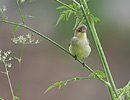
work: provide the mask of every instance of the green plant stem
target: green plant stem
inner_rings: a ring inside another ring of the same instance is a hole
[[[61,4],[74,11],[76,12],[78,11],[68,5],[58,0],[55,1]]]
[[[92,29],[91,25],[88,18],[86,13],[85,12],[83,5],[81,4],[81,6],[80,6],[84,16],[86,20],[89,27],[91,33],[94,40],[94,42],[98,51],[101,62],[103,66],[105,66],[107,62],[106,63],[106,59],[104,59],[105,57],[106,56],[101,54],[105,54],[101,52],[103,52],[103,51],[101,46],[99,41],[97,41],[99,42],[95,41],[97,37],[97,40],[99,40],[97,36],[95,35],[96,33],[97,34],[94,26],[94,29]],[[109,69],[108,70],[109,66],[108,68],[103,67],[105,73],[106,79],[108,82],[109,80],[107,76],[107,72],[109,72],[108,75],[110,77],[111,83],[117,97],[117,94],[118,96],[116,89],[114,82],[115,81],[111,81],[113,80]],[[111,86],[111,85],[107,85],[107,86],[109,90],[110,95],[112,100],[114,100],[114,97],[113,92]],[[68,6],[69,5],[67,5],[62,2],[58,0],[58,4],[59,2],[60,4]],[[87,5],[86,4],[87,4],[85,0],[85,4],[85,5],[87,9]],[[80,0],[80,4],[81,2],[82,4],[81,0]],[[89,70],[91,71],[90,68]],[[93,33],[95,32],[95,34]],[[99,44],[100,46],[98,46]],[[103,57],[101,56],[105,56]],[[105,64],[104,62],[105,60]]]
[[[4,64],[5,66],[5,70],[6,72],[5,73],[7,76],[10,88],[13,99],[14,97],[13,88],[12,87],[9,75],[9,72],[8,72],[6,64]],[[5,63],[5,62],[4,61],[4,63]]]
[[[125,86],[125,89],[123,89],[122,93],[120,95],[117,100],[122,100],[121,98],[122,98],[122,97],[126,91],[130,91],[128,90],[129,88],[128,87],[130,86],[130,80],[127,85]],[[124,99],[123,100],[124,100]]]
[[[95,25],[92,25],[88,18],[87,13],[86,15],[85,10],[83,6],[84,5],[81,5],[81,9],[87,22],[89,28],[94,41],[94,44],[95,42],[98,49],[99,47],[99,50],[98,50],[100,53],[102,59],[100,60],[103,60],[104,65],[103,63],[104,66],[105,64],[105,68],[104,69],[106,70],[111,83],[114,91],[117,97],[118,97],[118,95],[115,84],[114,83],[111,73],[106,60],[103,50],[100,43],[99,39],[97,35],[96,30],[94,26]],[[109,89],[110,95],[111,95],[111,99],[114,100],[114,96],[112,92],[112,89]],[[80,1],[81,3],[81,0]]]
[[[96,74],[94,75],[102,82],[109,87],[111,87],[111,86],[108,82],[104,81],[101,77]],[[90,72],[94,73],[94,72],[89,66],[85,64],[84,67],[86,67]],[[83,65],[84,64],[81,60],[77,59],[77,61],[81,63]]]
[[[102,54],[101,56],[100,50],[96,41],[94,41],[94,42],[96,46],[97,51],[101,62],[103,70],[105,74],[105,78],[108,83],[109,81],[109,80],[106,69],[105,68],[104,62],[102,58]],[[83,0],[85,8],[86,10],[88,8],[86,0]],[[95,30],[96,31],[94,27],[94,23],[92,26],[93,26],[93,30]],[[93,39],[95,40],[94,36]],[[90,13],[89,11],[88,14]]]
[[[22,14],[19,3],[19,0],[17,0],[17,4],[19,11],[23,24],[25,24],[24,18],[23,18]]]
[[[20,79],[21,67],[21,63],[23,54],[24,46],[24,42],[23,44],[21,54],[20,59],[18,59],[19,65],[19,74],[18,83],[17,96],[18,97],[19,97],[20,87]]]
[[[49,41],[61,49],[67,53],[71,56],[74,57],[74,55],[73,55],[67,50],[63,47],[54,41],[40,33],[33,29],[25,25],[19,24],[20,23],[11,22],[3,20],[0,19],[0,21],[6,23],[19,26],[23,27],[35,33],[40,36]],[[96,74],[95,75],[96,77],[106,85],[110,87],[110,84],[102,79],[101,77]],[[90,72],[94,73],[94,72],[89,66],[85,65],[85,66]],[[81,63],[83,65],[84,64],[81,60],[77,59],[77,61]]]

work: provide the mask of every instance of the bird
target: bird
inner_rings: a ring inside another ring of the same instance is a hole
[[[78,59],[76,58],[83,60],[83,67],[85,64],[85,60],[84,59],[89,56],[91,52],[91,48],[89,44],[89,39],[88,41],[86,30],[87,32],[87,27],[83,24],[81,25],[79,25],[76,30],[75,29],[74,35],[71,39],[70,41],[69,48],[70,54],[71,52],[74,56],[76,61]]]

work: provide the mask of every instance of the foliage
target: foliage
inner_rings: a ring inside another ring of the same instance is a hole
[[[3,19],[8,19],[7,15],[6,17],[4,13],[4,12],[8,11],[7,10],[5,5],[3,5],[1,9],[0,7],[0,14],[1,14]]]
[[[96,74],[100,76],[101,78],[105,77],[104,73],[102,71],[96,70],[94,72],[89,75],[89,77],[81,77],[83,78],[77,77],[72,77],[72,79],[58,82],[55,83],[49,87],[48,88],[44,93],[44,94],[53,88],[57,86],[59,87],[59,90],[63,84],[64,86],[67,85],[68,82],[72,81],[76,82],[77,80],[86,79],[97,79],[95,76]]]
[[[126,100],[124,99],[130,100],[130,80],[127,85],[122,88],[118,89],[117,90],[117,91],[119,95],[120,96],[116,99],[118,100]]]
[[[84,67],[85,67],[92,73],[87,77],[82,78],[76,77],[72,77],[72,79],[64,81],[57,82],[50,86],[44,93],[48,92],[48,91],[57,86],[58,86],[59,90],[64,84],[64,86],[68,84],[68,82],[72,81],[76,82],[77,80],[86,79],[95,79],[99,80],[107,86],[112,100],[119,100],[123,99],[123,100],[127,99],[130,100],[130,81],[125,87],[118,89],[116,89],[113,79],[110,72],[109,67],[108,65],[103,51],[94,26],[94,22],[100,21],[98,18],[91,14],[87,5],[88,0],[78,0],[78,2],[75,0],[73,0],[73,3],[68,5],[58,0],[55,0],[59,3],[63,5],[57,8],[58,9],[64,9],[61,13],[57,21],[56,25],[58,25],[61,20],[66,20],[67,22],[72,14],[75,16],[75,24],[73,29],[75,29],[78,25],[87,23],[88,26],[90,30],[90,32],[92,36],[102,65],[104,72],[97,70],[92,70],[89,66],[85,65]],[[11,84],[11,80],[10,80],[8,68],[9,68],[13,65],[9,62],[14,58],[9,56],[12,54],[10,50],[3,52],[5,51],[0,50],[0,61],[4,64],[5,70],[5,72],[1,72],[5,74],[6,74],[9,83],[12,96],[12,99],[15,100],[19,100],[19,94],[20,76],[20,70],[22,57],[23,53],[24,45],[27,44],[35,44],[39,43],[39,42],[38,38],[33,38],[33,35],[29,33],[25,35],[21,35],[16,37],[14,34],[17,30],[21,27],[25,28],[33,32],[49,41],[67,53],[73,57],[74,57],[70,52],[60,45],[54,41],[40,33],[31,28],[27,26],[26,27],[25,20],[27,18],[31,18],[34,16],[28,15],[23,16],[20,8],[19,1],[22,3],[23,3],[28,0],[16,0],[21,18],[22,19],[18,22],[15,22],[9,19],[4,13],[6,11],[7,11],[6,7],[4,4],[0,9],[0,15],[2,15],[2,17],[0,19],[1,22],[3,22],[14,25],[12,32],[13,37],[14,36],[11,40],[16,44],[21,44],[23,45],[20,58],[14,57],[19,63],[19,72],[17,96],[14,96],[13,89]],[[82,64],[84,63],[80,60],[78,59],[76,60]],[[0,100],[3,100],[1,97]],[[33,0],[29,0],[31,1]],[[104,78],[105,76],[105,80]]]
[[[94,78],[96,74],[102,78],[106,77],[105,76],[105,75],[102,71],[96,70],[94,72],[89,75],[90,76],[94,76]]]
[[[89,78],[85,77],[81,78],[77,77],[72,77],[72,79],[58,82],[55,83],[49,87],[48,88],[44,93],[44,94],[53,88],[57,86],[58,86],[59,90],[63,84],[64,86],[68,84],[68,82],[72,81],[76,82],[77,80],[86,79],[93,79],[91,77],[87,77]]]
[[[68,21],[71,15],[74,14],[75,16],[75,24],[73,29],[74,29],[81,24],[84,24],[86,21],[81,10],[80,4],[79,3],[75,1],[74,3],[67,6],[65,5],[63,5],[57,8],[58,9],[65,9],[67,10],[63,10],[59,16],[58,20],[57,21],[56,25],[58,25],[61,20],[65,20]],[[85,9],[85,10],[88,15],[88,17],[91,17],[93,21],[98,22],[96,21],[100,21],[100,19],[96,17],[93,17],[95,16],[90,13],[88,8]]]

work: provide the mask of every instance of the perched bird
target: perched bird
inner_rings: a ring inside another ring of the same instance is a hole
[[[91,51],[91,47],[89,45],[89,40],[87,38],[87,34],[86,33],[87,27],[83,24],[81,25],[79,25],[76,30],[73,37],[72,38],[70,42],[69,49],[70,52],[74,55],[75,55],[75,59],[79,58],[77,59],[83,59],[84,64],[85,64],[84,59],[84,58],[88,57]]]

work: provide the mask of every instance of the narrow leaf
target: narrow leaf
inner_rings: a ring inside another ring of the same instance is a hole
[[[56,86],[53,85],[49,87],[43,94],[44,94]]]
[[[64,86],[67,85],[68,81],[64,81]]]
[[[57,26],[59,22],[63,19],[65,19],[65,14],[61,14],[58,19],[56,25]]]
[[[61,6],[57,8],[56,9],[68,8],[68,7],[65,6]]]
[[[72,80],[75,81],[77,80],[76,77],[72,77]]]
[[[73,12],[72,10],[69,10],[67,18],[66,17],[67,21],[68,21],[70,17]]]
[[[33,18],[35,16],[28,15],[26,16],[21,16],[24,18]]]
[[[18,97],[14,96],[13,99],[14,100],[20,100]]]
[[[14,34],[19,28],[20,27],[15,25],[13,28],[12,34]]]
[[[96,70],[94,72],[89,75],[90,76],[95,76],[96,74],[100,76],[101,78],[105,77],[105,75],[102,71]]]
[[[73,3],[74,7],[77,8],[77,7],[76,3]]]
[[[64,83],[63,81],[62,81],[60,81],[59,86],[59,90],[61,87]]]
[[[92,18],[95,22],[100,21],[100,19],[91,14],[88,15],[92,17]]]
[[[84,19],[85,20],[83,16],[83,18],[77,17],[76,20],[73,30],[75,30],[79,25],[83,24]]]
[[[59,86],[59,82],[57,82],[55,83],[48,88],[43,94],[44,94],[53,88],[57,86]]]

